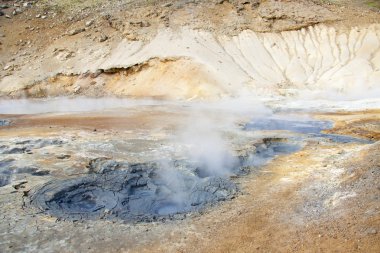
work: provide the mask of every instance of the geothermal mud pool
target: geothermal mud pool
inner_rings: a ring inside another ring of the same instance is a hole
[[[247,155],[238,157],[226,175],[215,175],[214,171],[208,170],[206,165],[200,162],[172,161],[137,163],[120,162],[103,158],[97,158],[90,161],[88,168],[89,172],[88,176],[81,176],[71,179],[51,181],[31,193],[30,204],[48,214],[60,218],[72,220],[93,219],[120,219],[126,221],[151,221],[155,220],[184,218],[184,213],[199,211],[218,202],[234,198],[239,191],[238,186],[229,178],[232,174],[236,176],[247,174],[254,166],[260,166],[278,154],[290,153],[298,149],[298,146],[285,143],[281,140],[272,139],[260,144]]]
[[[229,102],[210,105],[199,103],[164,103],[156,101],[143,102],[88,100],[79,100],[81,105],[75,112],[75,100],[68,100],[62,103],[36,100],[23,102],[9,109],[10,114],[2,114],[0,118],[9,120],[12,124],[1,127],[0,138],[0,193],[1,211],[4,219],[13,218],[0,224],[1,231],[6,231],[2,244],[6,246],[14,245],[14,238],[28,230],[28,242],[16,246],[19,251],[27,251],[34,247],[51,249],[58,241],[51,239],[58,234],[67,240],[88,242],[70,246],[72,250],[92,244],[90,239],[100,233],[112,239],[112,243],[122,243],[124,238],[137,252],[139,245],[146,245],[148,241],[163,240],[171,233],[185,227],[186,234],[196,220],[208,228],[211,214],[229,219],[239,217],[243,211],[240,202],[248,197],[252,200],[263,198],[268,194],[255,189],[256,177],[268,173],[267,167],[277,160],[301,153],[308,149],[316,157],[332,153],[317,150],[320,146],[331,150],[363,147],[374,142],[363,138],[335,134],[327,132],[336,125],[327,117],[317,116],[303,112],[290,112],[273,113],[256,105],[248,104],[245,110],[236,110]],[[312,217],[326,209],[318,198],[315,203],[311,199],[305,205],[297,208]],[[335,195],[332,186],[323,186],[325,199]],[[269,186],[274,189],[292,181],[287,176],[278,183]],[[298,175],[302,175],[311,165],[301,166],[294,162],[294,167],[303,169]],[[135,236],[145,239],[133,244]],[[69,104],[66,112],[59,104]],[[246,205],[259,208],[261,204]]]
[[[178,180],[177,184],[171,184],[161,175],[166,172],[160,171],[159,165],[151,163],[135,164],[120,163],[113,161],[98,159],[95,163],[102,163],[91,167],[91,171],[98,170],[94,174],[69,180],[49,182],[36,192],[32,194],[31,203],[47,213],[60,218],[75,220],[88,219],[118,219],[130,221],[150,221],[186,212],[198,210],[208,204],[223,200],[231,199],[237,192],[237,188],[235,184],[223,178],[209,177],[202,179],[198,177],[194,171],[177,162],[171,172]]]
[[[120,157],[125,157],[127,151],[139,150],[138,146],[131,146],[128,140],[110,140],[109,132],[103,133],[108,143],[95,140],[90,135],[87,141],[80,140],[80,145],[73,145],[78,137],[70,139],[50,138],[19,139],[11,141],[1,140],[0,153],[4,155],[31,155],[45,148],[60,147],[63,154],[71,149],[81,152],[87,147],[82,158],[89,161],[86,166],[81,165],[82,172],[64,175],[60,172],[53,171],[59,178],[53,176],[45,183],[38,185],[31,190],[24,201],[28,210],[38,210],[45,214],[65,220],[96,220],[149,221],[171,219],[182,219],[186,217],[186,213],[202,211],[220,201],[230,200],[238,195],[240,190],[234,178],[255,171],[278,155],[299,151],[305,140],[318,139],[333,142],[349,142],[370,143],[365,140],[346,136],[320,133],[333,126],[332,122],[313,120],[308,117],[293,120],[285,119],[286,115],[258,116],[241,127],[235,126],[234,133],[228,128],[229,134],[256,134],[242,148],[227,150],[227,146],[221,140],[227,138],[210,124],[206,133],[210,135],[217,133],[216,137],[201,136],[206,142],[180,143],[170,143],[174,140],[169,137],[169,142],[154,150],[156,159],[149,158],[143,154],[139,162],[131,162],[124,159],[114,160],[106,156],[118,152]],[[33,164],[26,167],[18,167],[13,157],[1,160],[1,187],[24,179],[17,187],[27,184],[28,176],[51,176],[49,170]],[[206,153],[194,156],[191,149],[181,153],[182,159],[176,159],[172,149],[165,158],[166,150],[172,145],[176,147],[193,145],[195,149],[200,149],[206,144]],[[53,121],[65,114],[60,107],[58,116],[54,115],[55,106],[43,106],[33,101],[36,111],[53,110],[50,114],[44,114],[36,117],[49,118]],[[62,161],[71,160],[71,155],[61,154],[55,158]],[[149,102],[149,110],[162,110],[162,106]],[[41,151],[46,160],[53,160],[49,151]],[[88,108],[84,106],[78,110],[90,111],[93,104],[89,103]],[[22,116],[14,119],[16,130],[18,122],[22,122]],[[97,109],[107,109],[107,102],[103,108],[97,105]],[[124,104],[111,104],[111,107],[118,107]],[[22,112],[22,108],[13,108],[14,111]],[[49,166],[63,166],[52,163]],[[85,155],[98,157],[91,159]],[[198,138],[196,134],[190,138]],[[237,146],[243,142],[238,140]],[[98,114],[100,119],[105,116]],[[199,133],[205,130],[199,128]],[[229,139],[233,143],[237,140]],[[144,112],[133,112],[137,114]]]

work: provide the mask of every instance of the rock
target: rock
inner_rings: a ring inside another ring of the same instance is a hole
[[[85,29],[83,28],[76,28],[78,29],[74,29],[68,32],[68,35],[71,36],[78,34],[85,31]]]
[[[377,234],[377,230],[374,228],[368,228],[366,232],[368,236],[369,235],[376,235]]]
[[[131,41],[136,41],[139,39],[133,34],[126,34],[126,38]]]
[[[5,15],[6,18],[11,19],[11,16],[7,15]]]
[[[67,159],[71,157],[71,155],[65,154],[60,154],[62,155],[58,155],[57,158],[58,159],[62,159],[60,160],[64,159]]]
[[[75,86],[73,91],[75,92],[73,93],[78,93],[80,90],[81,88],[78,84],[77,86]]]
[[[130,22],[131,26],[132,25],[143,27],[149,27],[151,24],[147,21],[140,21],[136,22]]]
[[[140,25],[142,27],[149,27],[151,24],[150,23],[146,21],[142,21]]]
[[[46,19],[48,17],[44,15],[40,17],[42,18],[40,19]]]
[[[12,71],[14,69],[14,65],[12,64],[8,64],[10,65],[7,65],[2,69],[6,71],[8,70]]]
[[[85,24],[86,27],[89,27],[93,25],[94,21],[95,20],[89,20],[91,21],[87,21]]]
[[[6,14],[4,12],[0,10],[0,16],[4,16]]]
[[[16,8],[12,13],[14,16],[22,13],[23,12],[21,8]]]
[[[169,7],[173,5],[170,1],[169,3],[166,3],[162,5],[161,6],[165,8],[165,7]]]
[[[107,40],[108,38],[109,37],[103,34],[101,36],[100,34],[99,41],[99,42],[103,42]]]
[[[34,17],[39,18],[41,17],[41,14],[38,14]]]
[[[8,9],[9,7],[9,6],[5,4],[1,4],[0,7],[0,9]]]
[[[24,4],[23,2],[23,7],[29,8],[32,7],[33,3],[31,2],[25,2]]]

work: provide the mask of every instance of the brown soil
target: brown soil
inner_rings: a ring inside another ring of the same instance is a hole
[[[151,59],[144,63],[127,68],[113,69],[109,69],[105,72],[77,75],[58,75],[41,82],[37,82],[30,86],[25,87],[24,89],[11,92],[8,96],[14,98],[22,98],[29,97],[38,98],[75,95],[79,96],[96,97],[114,96],[139,98],[170,99],[174,100],[183,99],[194,97],[202,99],[209,97],[209,94],[223,94],[228,93],[221,88],[218,88],[214,79],[203,69],[201,64],[198,64],[184,58],[180,59]]]
[[[365,138],[376,141],[380,140],[380,123],[379,125],[380,117],[380,110],[367,110],[369,111],[347,112],[340,112],[328,114],[328,116],[321,115],[321,118],[325,118],[327,117],[335,121],[334,127],[330,130],[325,131],[328,133],[333,133],[353,136]]]

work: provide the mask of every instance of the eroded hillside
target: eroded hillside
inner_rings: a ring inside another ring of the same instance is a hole
[[[349,95],[360,95],[362,85],[371,91],[371,95],[379,93],[376,86],[380,79],[379,27],[377,23],[380,15],[375,7],[366,8],[348,4],[343,5],[314,1],[180,1],[172,2],[162,1],[102,3],[95,1],[86,1],[81,4],[69,1],[41,2],[26,4],[16,4],[22,12],[9,18],[3,17],[3,35],[1,60],[3,67],[1,74],[1,95],[7,97],[40,97],[66,95],[146,97],[179,99],[202,98],[216,98],[237,95],[236,91],[243,89],[266,96],[310,94],[342,92]]]

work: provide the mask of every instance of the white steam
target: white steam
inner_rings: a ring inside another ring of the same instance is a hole
[[[147,106],[163,104],[163,102],[152,100],[136,100],[130,99],[108,98],[74,98],[56,97],[58,98],[40,99],[28,99],[6,100],[0,100],[0,114],[30,114],[53,113],[87,112],[121,108],[128,108],[140,106]],[[166,102],[168,105],[170,102]]]
[[[231,148],[226,140],[218,128],[218,123],[203,115],[198,114],[195,118],[194,114],[189,118],[185,128],[180,130],[179,140],[186,146],[188,155],[191,160],[199,162],[207,174],[214,176],[222,176],[228,174],[236,162],[236,158],[234,158]]]

